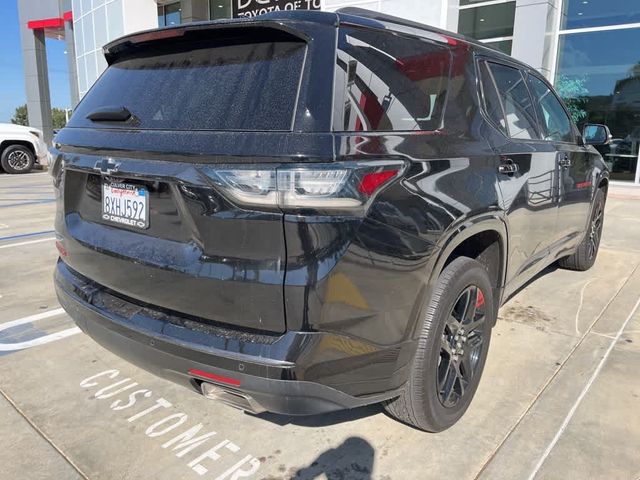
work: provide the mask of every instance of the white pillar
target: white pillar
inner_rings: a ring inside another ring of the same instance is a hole
[[[539,71],[551,81],[555,66],[559,23],[561,12],[561,0],[517,0],[516,5],[512,51],[512,56],[530,65]]]

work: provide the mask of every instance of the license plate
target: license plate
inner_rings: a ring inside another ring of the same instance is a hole
[[[145,229],[149,227],[148,198],[148,192],[146,188],[139,185],[117,182],[104,181],[102,185],[102,218],[107,221],[114,223],[122,224],[138,228]]]

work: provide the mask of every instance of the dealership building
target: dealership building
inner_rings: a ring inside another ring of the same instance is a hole
[[[613,137],[611,144],[602,151],[611,170],[612,180],[640,186],[640,171],[638,164],[640,135],[640,0],[180,0],[18,0],[28,111],[31,125],[44,130],[47,138],[51,139],[51,106],[48,81],[45,37],[66,42],[72,107],[79,101],[107,66],[101,52],[104,44],[122,35],[145,29],[203,20],[250,16],[278,9],[308,9],[332,11],[349,5],[382,12],[464,34],[524,61],[539,70],[554,84],[578,122],[605,123],[610,127]]]

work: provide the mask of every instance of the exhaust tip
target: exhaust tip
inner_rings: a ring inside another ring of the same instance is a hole
[[[241,392],[233,391],[217,385],[207,382],[202,382],[200,386],[201,392],[206,398],[220,401],[232,407],[255,414],[262,413],[266,411],[257,401],[250,396]]]

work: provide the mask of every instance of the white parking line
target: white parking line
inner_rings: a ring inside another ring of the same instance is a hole
[[[616,335],[612,340],[608,348],[589,380],[572,406],[554,437],[545,450],[527,480],[533,480],[537,474],[564,432],[579,406],[597,377],[600,373],[613,349],[621,337],[624,330],[640,306],[640,297],[630,313],[621,326]]]
[[[33,173],[21,176],[17,176],[5,174],[6,175],[0,175],[0,180],[4,179],[25,180],[33,177],[37,177],[46,175],[50,175],[50,173],[48,172],[43,172],[39,173]]]
[[[48,241],[55,240],[55,237],[48,237],[48,238],[19,242],[4,245],[0,245],[0,249],[3,249],[15,247],[26,245],[34,244]]]
[[[59,340],[81,332],[78,327],[74,327],[57,332],[39,337],[28,341],[11,343],[4,343],[0,342],[0,352],[12,351],[25,349]],[[22,325],[57,316],[65,313],[64,309],[60,308],[48,311],[0,324],[0,332],[16,326]]]

